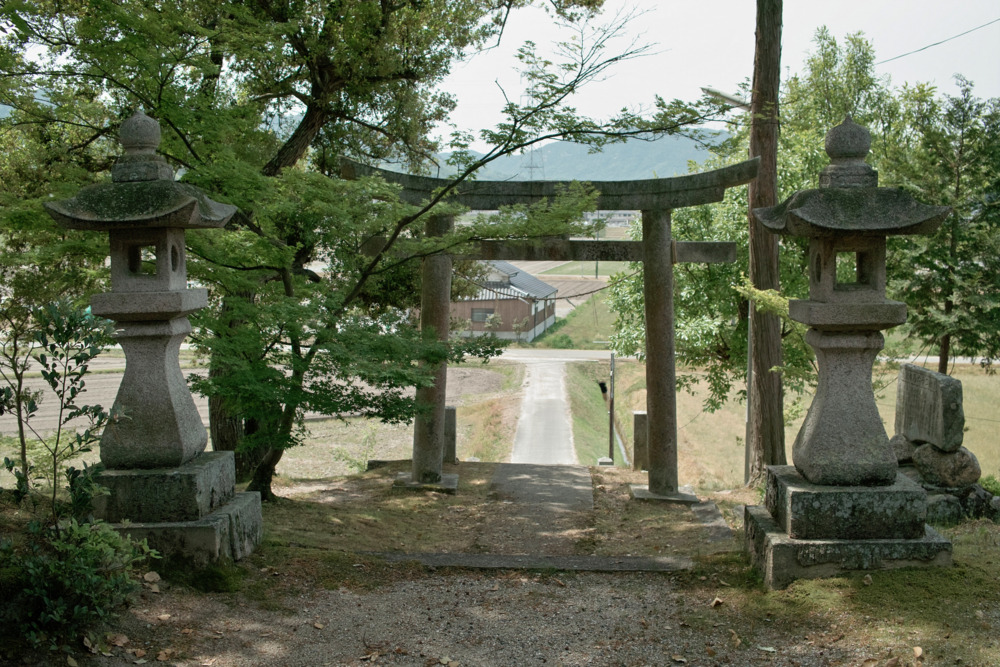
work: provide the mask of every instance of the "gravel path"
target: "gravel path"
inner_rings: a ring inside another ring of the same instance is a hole
[[[620,665],[860,665],[870,652],[838,645],[835,623],[827,634],[821,628],[808,639],[800,635],[790,645],[788,628],[765,625],[750,629],[721,605],[712,608],[710,599],[689,599],[667,574],[538,574],[515,572],[488,574],[448,571],[362,593],[345,590],[311,590],[283,596],[278,582],[271,604],[283,607],[272,612],[221,597],[169,591],[141,600],[120,631],[130,640],[109,658],[80,659],[80,664],[135,665],[137,648],[149,663],[192,667],[314,667],[324,665],[399,665],[403,666]]]

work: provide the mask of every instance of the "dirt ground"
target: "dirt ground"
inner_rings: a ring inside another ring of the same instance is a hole
[[[462,463],[445,470],[460,474],[458,495],[393,492],[390,481],[405,462],[363,472],[363,458],[404,459],[410,452],[412,432],[409,426],[309,421],[310,446],[289,450],[275,485],[280,499],[264,507],[265,535],[259,549],[243,563],[203,571],[173,570],[163,563],[151,562],[135,603],[85,644],[82,636],[71,654],[0,655],[0,665],[121,666],[139,664],[218,667],[351,665],[474,666],[541,665],[746,665],[908,667],[939,665],[990,667],[1000,663],[1000,526],[975,521],[942,530],[955,544],[955,567],[943,570],[873,571],[819,581],[798,581],[784,591],[765,591],[742,551],[741,506],[762,502],[758,490],[740,489],[709,493],[735,532],[730,542],[710,542],[700,521],[686,508],[637,503],[629,499],[628,483],[645,481],[642,474],[620,469],[592,468],[594,510],[549,529],[560,554],[610,556],[677,556],[693,563],[680,571],[619,573],[439,568],[384,560],[378,553],[518,553],[518,544],[496,539],[496,535],[516,535],[521,517],[489,489],[494,463]],[[469,407],[487,401],[515,404],[519,385],[517,372],[461,366],[449,372],[449,401]]]
[[[903,570],[796,583],[784,591],[765,591],[743,555],[736,518],[743,502],[756,502],[753,490],[715,494],[714,498],[738,531],[729,543],[710,543],[690,509],[636,503],[628,498],[627,485],[641,475],[624,470],[592,469],[595,509],[573,525],[558,527],[564,553],[583,555],[673,555],[691,558],[693,568],[665,573],[613,573],[436,568],[386,561],[371,552],[478,552],[496,547],[488,537],[516,520],[488,487],[494,464],[459,464],[460,486],[458,495],[393,493],[390,482],[400,464],[321,483],[284,482],[280,500],[265,507],[265,541],[246,562],[205,572],[173,571],[155,563],[135,604],[93,641],[94,653],[79,645],[73,661],[79,665],[167,664],[188,667],[355,665],[738,665],[861,666],[974,665],[983,667],[1000,664],[1000,596],[996,596],[1000,527],[988,523],[965,524],[947,533],[956,544],[956,567],[941,571]],[[5,664],[70,664],[50,654],[23,661],[9,654]]]

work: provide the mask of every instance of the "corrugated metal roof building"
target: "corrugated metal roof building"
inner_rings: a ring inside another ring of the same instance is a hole
[[[451,303],[451,314],[453,318],[467,320],[468,326],[461,334],[469,336],[492,332],[500,338],[513,339],[530,342],[555,322],[555,300],[557,289],[528,273],[505,261],[493,260],[485,262],[489,267],[489,273],[478,294],[473,298]]]

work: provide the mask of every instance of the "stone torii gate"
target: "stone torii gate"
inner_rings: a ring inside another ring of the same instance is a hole
[[[550,239],[539,242],[482,241],[479,252],[462,256],[466,259],[616,261],[643,262],[646,341],[648,487],[633,487],[635,497],[681,502],[698,502],[696,497],[678,492],[677,437],[673,300],[673,264],[680,262],[735,262],[736,243],[676,242],[671,237],[671,210],[721,201],[727,188],[750,182],[757,174],[759,158],[713,171],[671,178],[626,181],[590,182],[599,193],[598,210],[641,210],[643,241],[603,241]],[[445,427],[446,367],[443,363],[436,371],[434,386],[418,389],[417,400],[434,407],[417,417],[414,424],[413,469],[402,483],[414,486],[434,485],[453,491],[457,484],[457,475],[442,475]],[[495,210],[504,205],[529,204],[551,198],[570,182],[546,181],[471,181],[460,184],[447,199],[471,210]],[[443,340],[448,337],[452,257],[444,252],[422,260],[421,327],[432,327]],[[408,175],[368,167],[345,160],[341,172],[346,179],[375,174],[402,187],[400,199],[417,206],[430,200],[433,193],[452,183],[445,179]],[[454,225],[453,216],[431,216],[426,227],[427,235],[445,235]]]

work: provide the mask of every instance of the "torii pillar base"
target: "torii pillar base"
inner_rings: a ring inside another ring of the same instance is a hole
[[[665,503],[691,505],[697,504],[701,501],[695,495],[679,490],[673,493],[661,494],[650,491],[648,485],[629,484],[630,493],[630,497],[635,500],[653,501]]]
[[[458,484],[458,474],[442,474],[439,481],[430,483],[426,483],[413,480],[412,473],[402,472],[397,474],[397,476],[393,484],[393,490],[430,491],[454,495],[457,494]]]

